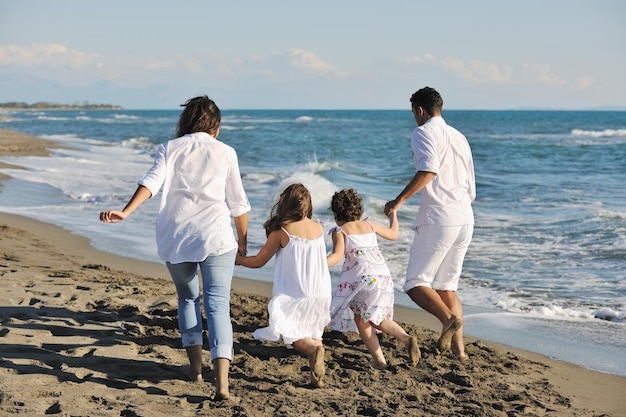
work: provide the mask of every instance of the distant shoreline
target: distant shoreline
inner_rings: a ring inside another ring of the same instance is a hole
[[[94,104],[90,103],[78,104],[65,104],[42,102],[38,102],[31,104],[23,102],[9,102],[5,103],[0,103],[0,110],[123,110],[123,106],[108,104]]]

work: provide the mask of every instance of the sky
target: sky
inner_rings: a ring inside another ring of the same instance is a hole
[[[390,1],[350,0],[283,1],[137,0],[78,1],[72,0],[0,0],[0,102],[102,103],[120,105],[129,109],[176,109],[189,98],[207,94],[223,109],[408,109],[410,95],[423,86],[435,87],[444,97],[444,109],[493,110],[522,109],[626,109],[626,0],[550,0],[504,1],[500,0],[448,1],[394,0]]]

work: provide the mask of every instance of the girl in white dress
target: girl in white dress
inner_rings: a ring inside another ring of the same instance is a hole
[[[332,297],[330,329],[344,332],[357,330],[374,360],[369,365],[376,369],[385,369],[387,365],[375,331],[381,331],[400,340],[406,347],[410,362],[414,366],[418,363],[421,355],[416,337],[410,335],[398,324],[393,320],[394,298],[394,285],[388,268],[377,243],[377,235],[389,240],[396,240],[398,236],[398,222],[396,213],[389,214],[390,225],[387,229],[368,219],[360,220],[363,213],[362,200],[354,189],[345,189],[333,194],[331,208],[338,226],[332,229],[333,249],[327,258],[328,265],[332,266],[344,260],[340,281]]]
[[[308,190],[301,184],[291,184],[281,194],[264,225],[267,237],[266,243],[256,256],[242,256],[237,253],[236,264],[252,268],[263,267],[276,253],[273,295],[268,306],[270,326],[258,329],[252,334],[255,339],[263,341],[279,341],[281,338],[288,348],[293,348],[308,358],[311,370],[310,377],[311,384],[315,387],[323,386],[322,379],[325,373],[324,352],[322,341],[323,332],[330,319],[331,281],[326,259],[326,248],[323,229],[318,222],[311,220],[312,212],[311,198]]]

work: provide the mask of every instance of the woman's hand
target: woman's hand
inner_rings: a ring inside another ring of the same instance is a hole
[[[108,211],[101,212],[99,216],[100,220],[101,221],[105,223],[114,223],[119,222],[125,219],[128,215],[122,211],[116,210],[106,210]]]

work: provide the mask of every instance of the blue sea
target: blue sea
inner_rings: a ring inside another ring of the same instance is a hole
[[[476,225],[458,293],[465,307],[465,334],[538,353],[606,373],[626,376],[626,112],[590,111],[474,111],[444,110],[444,119],[466,135],[474,153],[478,195],[474,205]],[[151,199],[126,221],[112,226],[99,223],[97,214],[105,208],[122,208],[135,189],[137,179],[151,166],[156,146],[174,136],[179,110],[160,110],[58,111],[5,111],[0,114],[0,127],[43,137],[64,146],[47,157],[0,157],[1,161],[27,169],[0,169],[11,177],[0,186],[0,210],[56,224],[88,238],[100,250],[151,261],[158,261],[154,239],[154,222],[159,198]],[[224,110],[220,139],[237,150],[244,184],[253,208],[250,217],[249,253],[256,253],[266,238],[262,227],[278,189],[287,182],[302,182],[311,190],[316,216],[327,231],[335,224],[328,209],[332,192],[345,187],[354,187],[364,198],[367,216],[385,225],[384,203],[396,196],[414,174],[409,135],[416,125],[409,109],[384,111],[310,110]],[[401,291],[412,233],[411,225],[420,203],[417,195],[403,206],[400,213],[401,234],[397,242],[379,241],[397,285],[396,304],[417,308]],[[236,268],[237,276],[272,282],[272,263],[261,269]],[[330,270],[337,280],[339,266]]]

